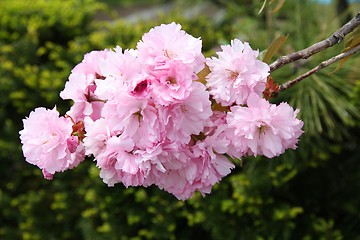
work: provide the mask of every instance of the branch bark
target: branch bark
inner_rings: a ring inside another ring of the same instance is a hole
[[[302,50],[280,57],[275,61],[269,65],[270,67],[270,73],[285,65],[300,59],[306,59],[313,55],[330,47],[341,42],[347,34],[351,32],[360,25],[360,12],[358,12],[355,17],[348,22],[326,39],[314,44],[311,46]]]
[[[277,92],[278,93],[287,89],[311,75],[332,64],[342,59],[358,52],[359,50],[360,52],[360,45],[356,46],[358,47],[353,48],[350,50],[333,57],[325,61],[324,61],[314,68],[298,77],[281,85],[280,86]]]

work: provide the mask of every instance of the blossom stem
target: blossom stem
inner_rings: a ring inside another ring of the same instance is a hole
[[[356,46],[358,47],[353,48],[350,50],[337,55],[325,61],[324,61],[314,68],[307,72],[292,80],[285,83],[281,85],[280,86],[277,92],[280,92],[287,89],[291,87],[302,80],[313,74],[330,65],[344,58],[354,54],[360,51],[360,45]]]
[[[311,46],[296,52],[291,53],[287,55],[279,57],[278,59],[269,65],[270,69],[270,73],[274,71],[285,65],[300,59],[306,59],[315,54],[343,41],[344,37],[351,32],[360,25],[360,12],[358,12],[355,17],[348,22],[326,39],[314,44]]]

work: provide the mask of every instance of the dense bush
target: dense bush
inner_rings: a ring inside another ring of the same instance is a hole
[[[72,67],[82,59],[84,53],[97,49],[109,48],[119,45],[124,48],[134,47],[143,33],[159,23],[174,21],[181,23],[190,34],[203,39],[205,53],[210,56],[217,45],[240,35],[255,46],[264,50],[276,33],[265,30],[263,18],[257,20],[253,12],[248,16],[239,17],[236,8],[251,1],[235,1],[231,4],[223,6],[231,9],[222,21],[215,23],[205,16],[188,19],[176,13],[161,16],[155,20],[130,24],[123,21],[100,22],[96,17],[100,10],[110,12],[101,4],[89,0],[75,1],[39,1],[0,1],[0,133],[0,239],[238,239],[360,239],[358,209],[360,205],[359,144],[359,78],[355,66],[359,64],[359,59],[351,60],[337,74],[331,74],[332,69],[319,75],[318,79],[310,79],[287,93],[282,94],[279,99],[292,99],[294,106],[299,106],[308,121],[315,121],[314,125],[308,124],[305,130],[310,137],[303,139],[297,151],[290,151],[281,157],[269,160],[264,158],[245,159],[242,168],[239,161],[237,170],[215,187],[212,194],[204,198],[199,195],[185,202],[178,201],[172,196],[155,188],[124,188],[121,184],[109,189],[99,178],[98,170],[90,158],[74,170],[58,174],[52,182],[44,180],[40,171],[24,161],[17,132],[22,128],[21,120],[34,108],[40,106],[51,108],[56,104],[63,114],[71,103],[60,101],[59,95]],[[286,8],[278,15],[281,20],[278,27],[289,35],[287,49],[305,47],[317,33],[315,29],[317,18],[311,18],[316,10],[310,5],[306,16],[287,14]],[[299,69],[298,65],[275,74],[277,82],[291,78]],[[313,32],[302,32],[301,27],[308,20]],[[311,62],[300,66],[302,71],[313,66]],[[290,1],[288,8],[299,6],[297,1]],[[332,100],[334,96],[342,111],[337,109]],[[357,84],[357,88],[351,89],[352,84]],[[336,131],[339,125],[344,131]],[[304,39],[301,43],[298,33]],[[319,110],[316,116],[314,106]],[[294,26],[295,17],[298,22]]]

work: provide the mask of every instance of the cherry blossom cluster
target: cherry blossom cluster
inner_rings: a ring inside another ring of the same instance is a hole
[[[204,194],[210,193],[213,185],[229,174],[234,167],[233,161],[242,157],[262,155],[270,158],[281,154],[288,148],[295,149],[302,130],[303,122],[295,117],[298,112],[285,103],[278,105],[269,103],[263,96],[269,71],[268,65],[257,59],[258,51],[252,50],[249,44],[236,39],[229,45],[222,46],[216,57],[206,59],[201,52],[202,44],[201,39],[193,37],[181,29],[180,24],[172,23],[158,26],[145,33],[135,49],[123,49],[118,46],[111,50],[93,51],[85,55],[83,61],[73,68],[64,89],[60,94],[63,100],[73,100],[73,105],[64,117],[55,109],[36,108],[23,122],[25,128],[19,132],[26,161],[39,167],[46,179],[52,179],[54,174],[75,167],[88,156],[93,156],[100,171],[100,177],[109,187],[121,182],[125,186],[149,186],[154,184],[182,200],[190,198],[196,190]],[[207,66],[211,72],[206,78],[206,85],[199,81],[198,73]]]

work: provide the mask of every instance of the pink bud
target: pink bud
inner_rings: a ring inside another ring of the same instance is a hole
[[[76,136],[72,136],[68,138],[67,141],[67,147],[70,152],[70,153],[74,153],[76,150],[79,144],[78,141],[78,137]]]
[[[53,180],[53,177],[55,175],[48,172],[44,169],[42,169],[42,172],[45,179],[49,180]]]

